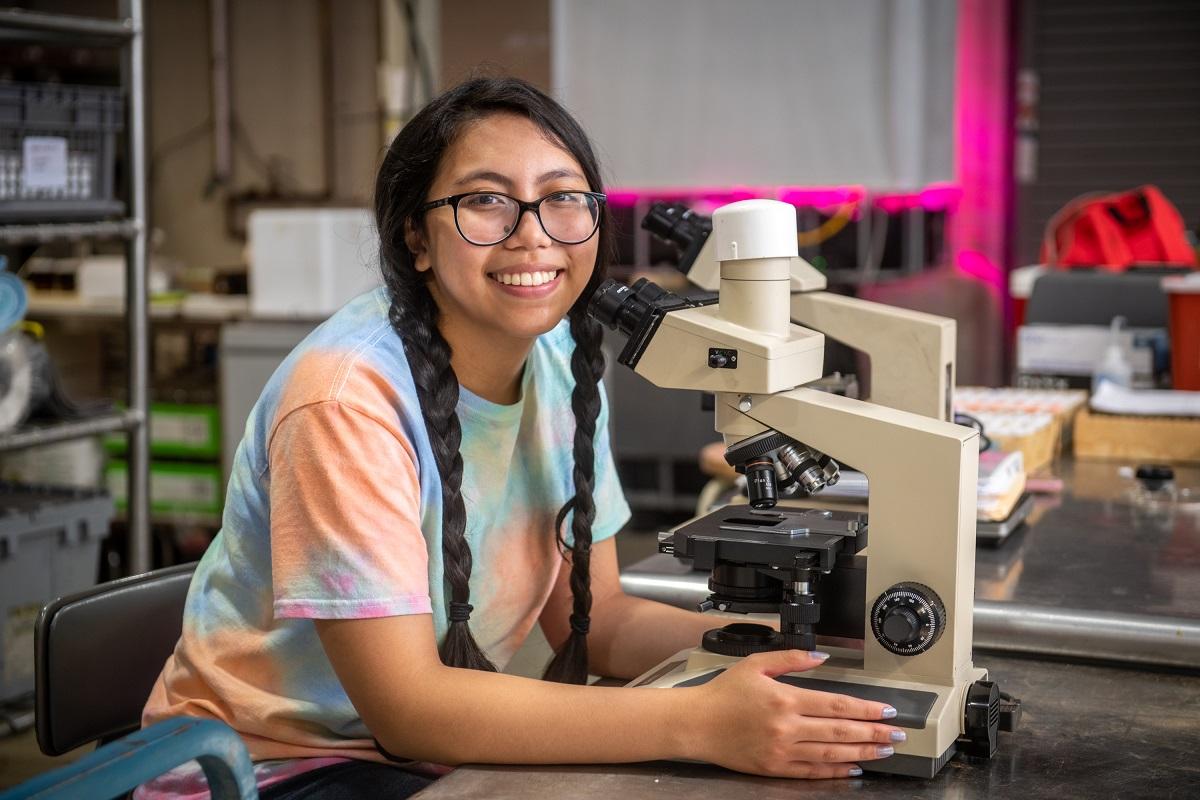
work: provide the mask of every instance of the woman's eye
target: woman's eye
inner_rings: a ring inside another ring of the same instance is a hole
[[[578,203],[579,201],[577,194],[569,192],[562,192],[549,195],[546,199],[552,203],[561,205]]]
[[[479,208],[503,204],[505,198],[492,194],[476,194],[465,199],[468,205]]]

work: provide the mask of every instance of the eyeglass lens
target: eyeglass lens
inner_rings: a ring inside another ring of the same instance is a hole
[[[458,229],[469,242],[482,245],[493,244],[505,239],[519,222],[520,207],[512,198],[492,193],[475,193],[463,197],[456,208]],[[599,205],[595,197],[583,192],[558,192],[543,198],[538,205],[538,212],[544,232],[553,239],[564,244],[581,243],[591,237],[597,227],[599,215]]]

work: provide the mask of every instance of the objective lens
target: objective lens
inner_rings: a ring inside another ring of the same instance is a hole
[[[825,474],[812,452],[805,448],[791,445],[786,445],[778,450],[777,454],[781,462],[806,494],[812,495],[824,488],[826,484]]]
[[[745,467],[745,473],[747,481],[747,491],[751,507],[757,509],[768,509],[774,507],[777,502],[777,489],[774,462],[769,458],[760,458],[747,463]]]
[[[626,335],[632,335],[649,311],[651,303],[661,298],[673,296],[672,294],[646,279],[639,279],[631,288],[610,278],[599,286],[588,303],[588,314],[611,330],[619,330]]]
[[[822,455],[818,461],[823,471],[826,485],[833,486],[839,482],[840,478],[840,469],[837,462],[827,455]]]

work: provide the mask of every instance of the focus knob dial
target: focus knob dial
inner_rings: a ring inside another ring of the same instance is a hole
[[[871,620],[873,634],[885,649],[899,655],[910,656],[925,652],[933,646],[941,635],[946,625],[946,613],[944,605],[936,593],[930,587],[914,582],[904,582],[892,586],[881,594],[873,604]]]

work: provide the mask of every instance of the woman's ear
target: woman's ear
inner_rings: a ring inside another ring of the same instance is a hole
[[[415,225],[411,218],[404,223],[404,236],[406,245],[414,257],[414,267],[419,272],[424,272],[429,270],[431,266],[431,260],[425,235],[423,231]]]

